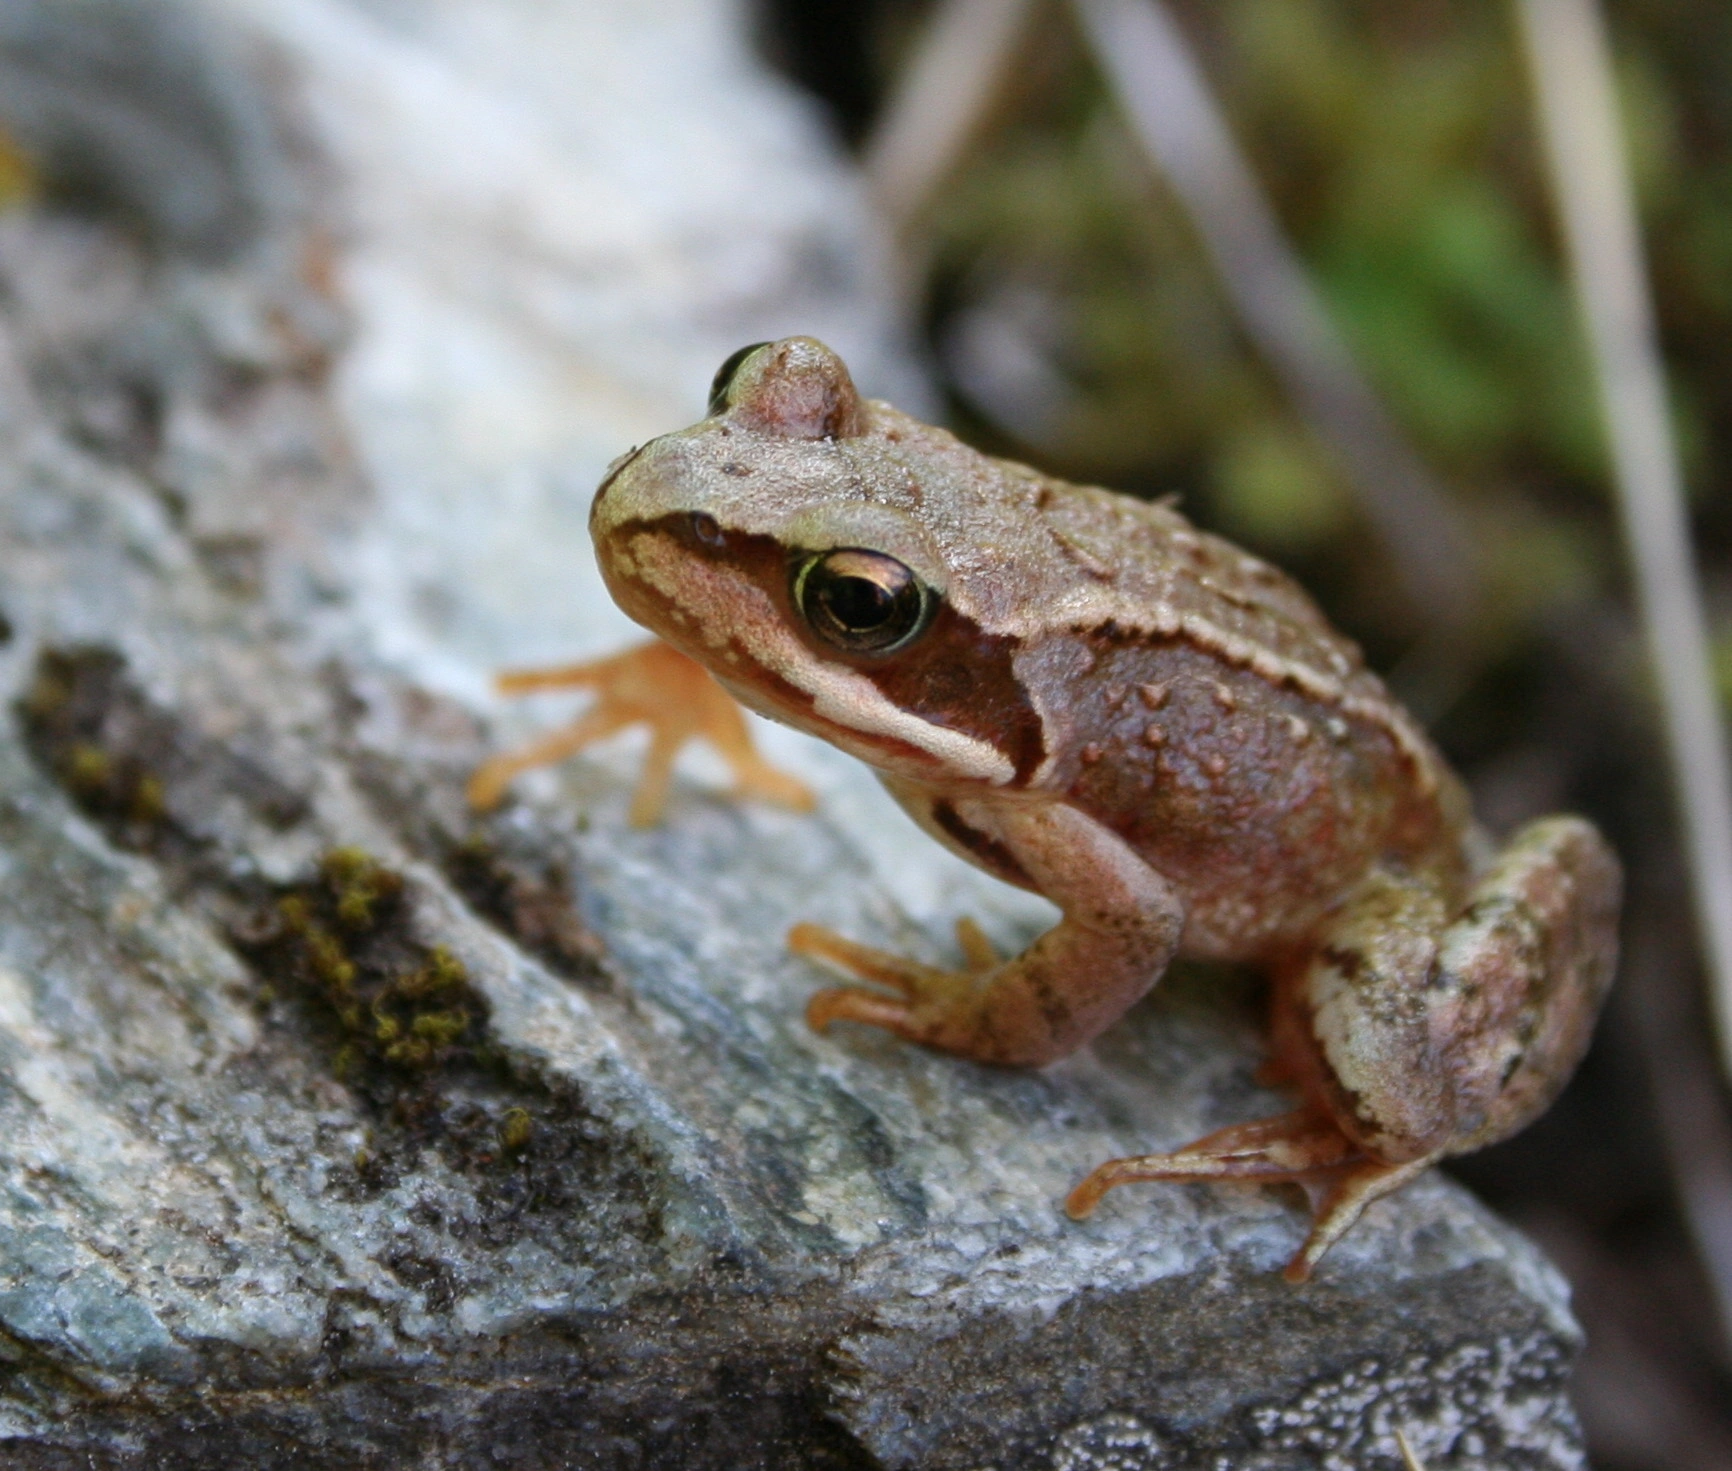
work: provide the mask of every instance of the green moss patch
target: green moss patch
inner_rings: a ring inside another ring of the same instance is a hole
[[[124,661],[114,651],[98,648],[44,651],[17,711],[31,752],[85,814],[100,823],[119,844],[134,849],[149,847],[167,816],[164,779],[154,767],[163,752],[163,735],[124,687]]]
[[[381,1071],[412,1074],[461,1062],[491,1062],[487,1002],[472,986],[464,966],[443,945],[425,946],[412,936],[402,876],[358,848],[338,847],[324,854],[312,879],[284,890],[235,937],[273,990],[307,999],[333,1037],[332,1070],[344,1079]]]
[[[611,1201],[610,1231],[654,1243],[662,1232],[644,1182],[657,1168],[588,1108],[578,1088],[544,1078],[500,1047],[492,1034],[488,1002],[452,950],[423,938],[413,888],[397,869],[355,846],[331,846],[294,883],[267,883],[247,859],[254,824],[277,831],[306,820],[311,806],[268,768],[147,695],[116,649],[68,645],[43,651],[14,713],[34,762],[117,845],[158,864],[178,896],[224,930],[253,973],[267,1035],[258,1052],[308,1056],[345,1084],[368,1130],[367,1144],[330,1174],[330,1189],[369,1198],[415,1178],[427,1150],[472,1183],[473,1207],[444,1227],[496,1249],[531,1233],[573,1261],[591,1249],[595,1201]],[[506,855],[490,842],[426,834],[411,803],[390,805],[390,814],[490,923],[567,974],[601,978],[600,946],[578,918],[564,874],[536,855]],[[442,1291],[427,1262],[406,1258],[387,1265],[435,1299]]]

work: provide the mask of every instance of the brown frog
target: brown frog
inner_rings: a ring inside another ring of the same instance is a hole
[[[1496,852],[1476,833],[1461,784],[1423,733],[1292,580],[1166,507],[1064,482],[969,449],[950,434],[858,395],[841,360],[812,338],[742,348],[718,373],[708,418],[617,460],[595,496],[591,523],[602,572],[620,607],[708,671],[745,706],[824,738],[872,765],[894,797],[931,836],[1000,879],[1045,894],[1064,916],[1021,955],[1002,960],[969,921],[957,926],[966,964],[952,972],[866,948],[811,924],[793,929],[790,945],[872,984],[819,991],[807,1010],[813,1027],[857,1020],[983,1063],[1038,1067],[1087,1044],[1146,992],[1176,955],[1258,963],[1273,978],[1269,1079],[1295,1087],[1301,1105],[1284,1116],[1226,1128],[1177,1151],[1102,1163],[1069,1196],[1069,1213],[1085,1217],[1110,1187],[1135,1180],[1297,1181],[1322,1187],[1314,1227],[1286,1274],[1301,1281],[1368,1204],[1440,1160],[1518,1131],[1548,1105],[1578,1062],[1615,965],[1620,865],[1594,827],[1569,815],[1533,821]],[[806,794],[756,761],[733,710],[716,716],[664,648],[519,682],[603,683],[603,700],[576,732],[477,773],[477,802],[495,801],[512,773],[636,717],[663,726],[641,817],[652,817],[678,740],[715,726],[746,788],[798,805]]]

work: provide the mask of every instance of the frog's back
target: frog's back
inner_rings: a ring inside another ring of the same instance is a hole
[[[1086,630],[1115,625],[1129,635],[1182,636],[1228,661],[1254,667],[1327,700],[1390,706],[1396,720],[1406,722],[1351,641],[1333,629],[1299,584],[1268,563],[1194,526],[1169,504],[1145,502],[1113,491],[1063,482],[1017,463],[982,455],[947,433],[873,401],[869,431],[860,444],[860,493],[898,506],[925,522],[954,578],[949,597],[987,632],[1036,639],[1059,623]]]
[[[950,434],[874,401],[861,482],[866,496],[887,498],[925,523],[952,575],[948,599],[979,628],[1032,646],[1064,630],[1131,643],[1181,642],[1353,718],[1377,725],[1402,750],[1419,787],[1436,785],[1442,766],[1425,736],[1364,663],[1359,647],[1332,627],[1305,590],[1273,565],[1193,525],[1171,505],[1056,480],[1024,465],[979,454]]]
[[[1128,628],[1144,628],[1161,635],[1184,633],[1191,642],[1212,647],[1223,659],[1259,666],[1332,699],[1353,696],[1387,701],[1382,685],[1366,670],[1358,647],[1331,627],[1304,589],[1278,569],[1225,540],[1198,529],[1168,503],[1147,503],[1112,491],[1049,482],[1051,493],[1036,498],[1037,519],[1080,575],[1099,587],[1098,610]]]

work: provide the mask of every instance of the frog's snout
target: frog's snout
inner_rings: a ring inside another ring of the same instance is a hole
[[[669,497],[674,488],[666,471],[666,457],[657,453],[661,440],[652,440],[618,457],[608,466],[592,500],[588,527],[598,555],[605,555],[608,545],[626,524],[654,519],[670,510]]]
[[[604,510],[604,504],[610,490],[640,457],[647,445],[634,447],[618,457],[608,465],[592,500],[589,521],[591,534],[598,544],[609,519]]]

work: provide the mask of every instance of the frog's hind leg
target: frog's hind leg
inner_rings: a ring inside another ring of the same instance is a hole
[[[1363,1154],[1322,1111],[1308,1106],[1288,1114],[1222,1128],[1174,1152],[1117,1158],[1100,1165],[1072,1191],[1066,1202],[1067,1213],[1078,1220],[1090,1215],[1106,1192],[1116,1186],[1137,1181],[1228,1180],[1263,1183],[1303,1182],[1362,1159]]]
[[[1366,1158],[1331,1180],[1315,1212],[1313,1226],[1301,1248],[1282,1271],[1287,1281],[1296,1284],[1306,1282],[1323,1255],[1357,1222],[1367,1205],[1407,1184],[1435,1162],[1435,1157],[1427,1156],[1395,1165]]]
[[[1513,1133],[1543,1111],[1568,1079],[1584,1050],[1615,965],[1621,876],[1616,858],[1593,826],[1575,817],[1551,817],[1531,823],[1515,835],[1471,886],[1464,902],[1433,928],[1430,897],[1416,880],[1375,873],[1342,911],[1293,984],[1278,986],[1275,1049],[1293,1060],[1308,1096],[1325,1104],[1344,1130],[1374,1157],[1394,1161],[1467,1152]]]
[[[597,700],[576,723],[520,750],[494,757],[476,770],[467,786],[470,805],[481,812],[498,805],[511,781],[524,770],[556,763],[620,730],[642,723],[651,727],[651,741],[629,816],[635,826],[654,826],[663,812],[675,758],[684,745],[697,738],[709,741],[728,764],[735,778],[735,796],[755,797],[806,812],[814,805],[811,792],[797,779],[772,767],[757,753],[739,707],[700,665],[658,640],[600,660],[548,668],[505,672],[495,680],[500,694],[515,695],[544,690],[594,689]]]
[[[1615,963],[1619,878],[1617,862],[1594,828],[1577,818],[1548,818],[1518,832],[1452,912],[1436,882],[1387,868],[1372,872],[1342,906],[1309,955],[1292,958],[1276,975],[1273,1051],[1281,1074],[1298,1085],[1307,1104],[1294,1114],[1223,1130],[1172,1154],[1112,1161],[1096,1170],[1070,1197],[1071,1214],[1087,1215],[1108,1188],[1133,1180],[1212,1179],[1325,1184],[1313,1228],[1285,1275],[1301,1282],[1372,1201],[1407,1183],[1439,1158],[1479,1147],[1515,1131],[1548,1105],[1578,1061]]]
[[[1289,1114],[1221,1129],[1175,1152],[1114,1159],[1099,1166],[1072,1191],[1065,1204],[1072,1219],[1086,1219],[1110,1188],[1140,1181],[1328,1184],[1311,1232],[1284,1272],[1289,1281],[1303,1282],[1324,1253],[1357,1220],[1367,1204],[1421,1172],[1429,1159],[1392,1166],[1369,1158],[1320,1107],[1308,1105]]]

